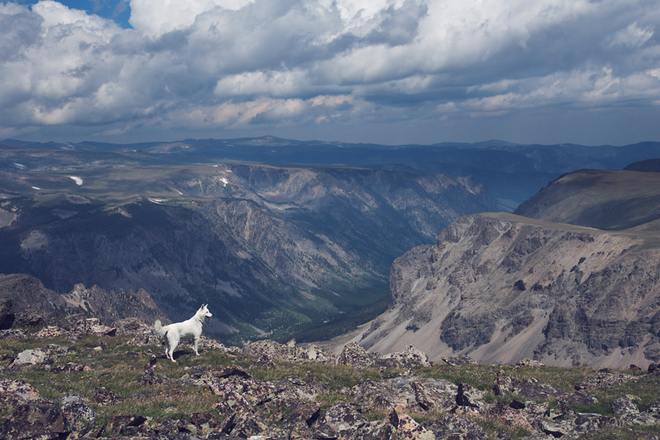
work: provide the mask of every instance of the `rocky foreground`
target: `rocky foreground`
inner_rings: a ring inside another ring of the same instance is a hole
[[[369,353],[353,342],[337,356],[314,345],[281,344],[266,340],[230,348],[204,338],[198,358],[184,344],[175,352],[176,364],[165,359],[161,342],[150,327],[137,319],[120,320],[112,328],[82,317],[66,326],[27,330],[13,329],[0,331],[0,438],[9,440],[34,439],[125,438],[154,439],[420,439],[488,439],[613,438],[657,438],[660,431],[660,365],[652,364],[646,372],[632,367],[627,371],[556,368],[529,361],[513,365],[478,365],[466,357],[447,358],[432,365],[425,354],[410,346],[401,352],[384,355]]]

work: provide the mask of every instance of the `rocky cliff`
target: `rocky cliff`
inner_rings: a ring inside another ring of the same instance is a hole
[[[362,346],[378,352],[398,351],[410,343],[427,353],[432,361],[454,354],[466,354],[478,361],[510,363],[529,358],[556,365],[626,366],[632,364],[647,365],[660,359],[660,252],[657,232],[607,232],[591,228],[546,222],[508,214],[478,214],[462,218],[440,233],[437,244],[418,247],[393,262],[390,278],[390,309],[376,320],[356,338]]]

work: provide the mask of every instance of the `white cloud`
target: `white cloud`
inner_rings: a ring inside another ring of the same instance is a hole
[[[131,13],[130,24],[137,30],[153,37],[159,37],[168,32],[189,28],[195,21],[199,15],[215,8],[230,10],[238,10],[255,1],[253,0],[130,0]]]
[[[660,25],[659,0],[540,0],[536,1],[422,0],[130,0],[132,29],[122,29],[109,20],[50,1],[42,1],[29,8],[13,3],[0,3],[0,133],[21,132],[25,127],[56,126],[100,126],[103,133],[129,133],[146,126],[180,129],[187,126],[228,128],[259,124],[271,126],[337,121],[352,124],[380,121],[470,117],[536,108],[610,106],[633,102],[648,106],[660,100],[660,39],[655,31]]]
[[[633,22],[624,29],[620,30],[609,39],[611,47],[621,47],[625,49],[636,48],[640,47],[650,40],[654,34],[654,31],[650,28],[643,28],[639,27],[637,22]]]

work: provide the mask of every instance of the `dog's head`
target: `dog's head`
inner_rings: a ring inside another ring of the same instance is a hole
[[[212,313],[208,310],[208,306],[207,304],[201,306],[197,313],[200,317],[204,318],[209,319],[212,317]]]

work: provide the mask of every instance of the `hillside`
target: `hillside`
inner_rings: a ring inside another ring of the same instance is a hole
[[[437,233],[461,215],[492,209],[495,205],[487,191],[471,179],[344,167],[313,167],[226,163],[134,165],[114,157],[117,163],[98,162],[84,163],[90,152],[84,152],[72,171],[49,155],[50,150],[31,150],[25,169],[0,174],[0,273],[33,275],[51,290],[64,295],[80,284],[116,291],[144,289],[170,319],[177,321],[189,318],[201,303],[208,303],[219,319],[208,331],[222,339],[262,336],[283,337],[376,302],[386,295],[386,274],[393,259],[417,244],[432,242]],[[77,157],[70,150],[67,157]]]
[[[574,438],[585,439],[655,439],[660,432],[660,365],[654,364],[645,372],[636,367],[626,370],[602,370],[548,367],[528,360],[513,366],[479,364],[462,357],[447,358],[439,363],[430,363],[425,354],[412,347],[386,356],[368,353],[355,344],[348,344],[337,357],[313,345],[302,347],[292,341],[284,345],[265,340],[240,347],[228,347],[202,338],[198,357],[184,344],[175,353],[177,363],[166,360],[154,331],[137,319],[116,321],[112,329],[89,320],[73,321],[66,327],[46,327],[29,331],[19,328],[0,331],[0,437],[7,440],[102,438],[156,440],[312,439],[433,440],[446,439],[469,440]]]
[[[608,230],[621,230],[635,227],[660,219],[660,173],[623,170],[617,171],[591,170],[581,170],[566,174],[551,183],[537,194],[524,202],[516,209],[515,214],[531,218],[541,219],[554,222],[574,224]]]

